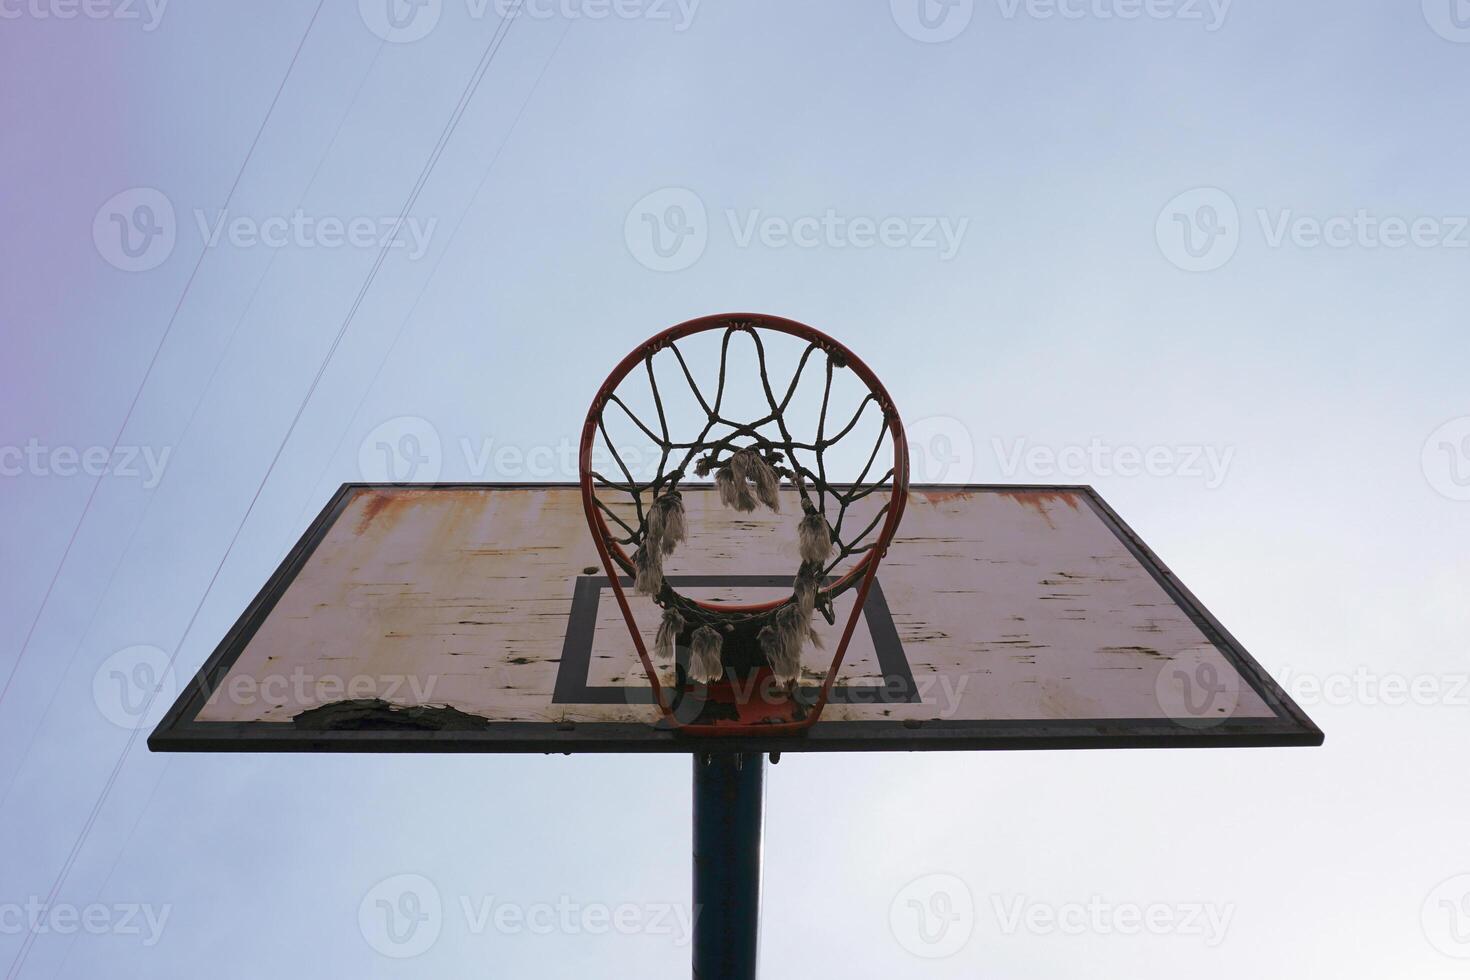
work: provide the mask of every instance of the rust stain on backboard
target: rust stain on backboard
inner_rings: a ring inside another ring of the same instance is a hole
[[[1078,510],[1079,506],[1075,493],[1059,491],[1001,491],[999,495],[1009,498],[1034,511],[1045,520],[1048,526],[1055,529],[1055,525],[1051,519],[1049,505],[1056,502],[1064,503],[1074,511]]]
[[[939,504],[954,501],[960,501],[967,500],[973,496],[973,492],[960,490],[952,491],[926,490],[910,491],[929,504]]]
[[[375,492],[367,492],[362,507],[362,511],[358,518],[354,529],[356,534],[361,535],[383,512],[404,502],[403,495]]]
[[[443,498],[418,488],[404,487],[387,492],[376,490],[364,491],[353,503],[361,502],[354,526],[355,533],[360,536],[373,527],[380,533],[387,533],[407,522],[425,507],[432,507],[442,502]],[[484,506],[484,501],[461,495],[455,499],[454,515],[449,525],[471,520]],[[490,491],[482,491],[481,496],[487,499],[490,495]],[[441,522],[440,531],[446,530]],[[455,531],[451,525],[447,529]]]

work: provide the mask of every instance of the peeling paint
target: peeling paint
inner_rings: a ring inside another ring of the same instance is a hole
[[[341,703],[342,688],[324,694],[311,687],[289,705],[217,698],[199,710],[202,721],[388,725],[504,722],[647,723],[657,721],[652,706],[626,703],[552,704],[574,589],[588,567],[589,540],[577,487],[559,486],[501,490],[471,487],[372,487],[355,493],[223,679],[250,678],[262,689],[279,676],[397,679],[407,683],[366,692],[382,704]],[[925,704],[833,704],[824,720],[932,717],[937,706],[951,719],[1160,718],[1153,678],[1164,661],[1211,642],[1081,493],[993,489],[914,491],[919,499],[940,505],[911,508],[878,578],[903,650],[926,698]],[[694,549],[670,557],[671,574],[788,575],[794,564],[776,518],[759,528],[737,529],[696,489],[686,495]],[[587,682],[590,688],[646,684],[626,627],[609,591],[598,605]],[[880,673],[867,625],[860,626],[840,673],[848,684],[867,684]],[[1242,684],[1237,716],[1270,716],[1252,687]],[[659,619],[656,605],[633,596],[634,614],[650,638]],[[826,668],[823,656],[810,651],[802,673],[813,680]],[[778,598],[785,585],[749,599]],[[938,704],[946,689],[955,703]],[[449,709],[423,708],[428,699]]]

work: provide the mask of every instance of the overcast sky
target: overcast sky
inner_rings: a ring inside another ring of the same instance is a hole
[[[767,976],[1108,977],[1461,976],[1470,953],[1470,793],[1465,780],[1470,492],[1470,168],[1470,10],[1462,0],[1277,3],[1255,0],[1016,0],[763,2],[530,0],[506,30],[498,0],[377,0],[247,4],[0,1],[0,331],[0,676],[13,677],[0,700],[0,963],[24,956],[24,977],[677,976],[688,966],[689,776],[686,759],[149,755],[129,682],[160,655],[189,677],[339,482],[385,476],[378,442],[417,447],[424,480],[574,479],[567,456],[592,393],[611,365],[648,334],[695,315],[741,309],[784,314],[835,334],[877,369],[911,425],[920,479],[1093,483],[1328,732],[1323,749],[789,757],[769,777],[763,960]],[[440,904],[413,949],[382,933],[371,910],[410,895]],[[905,925],[907,901],[956,900],[942,943]],[[413,200],[391,248],[382,239]]]

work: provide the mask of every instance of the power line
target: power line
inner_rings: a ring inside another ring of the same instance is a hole
[[[100,612],[102,601],[110,590],[159,496],[151,494],[141,514],[135,522],[102,590],[101,595],[76,643],[39,719],[30,727],[25,747],[18,754],[18,762],[0,798],[0,812],[7,801],[46,719],[57,701],[65,681]],[[178,438],[179,444],[185,441],[236,339],[280,252],[273,251],[244,306],[230,331],[222,350],[190,411],[188,419]],[[372,59],[359,81],[308,181],[296,204],[298,209],[302,206],[315,184],[367,82],[387,42],[380,41]]]
[[[506,131],[456,222],[444,247],[436,258],[432,268],[409,311],[405,315],[393,340],[387,349],[373,377],[365,389],[352,418],[356,417],[393,350],[404,334],[408,323],[456,237],[465,217],[483,189],[501,154],[518,126],[519,122],[570,30],[571,21],[568,21]],[[133,823],[94,898],[94,902],[98,900],[116,872],[122,856],[128,849],[157,793],[167,769],[164,767]],[[69,944],[56,973],[58,977],[76,944],[74,938]],[[351,419],[339,439],[338,448],[328,458],[334,457],[350,429]],[[320,483],[324,470],[315,483]]]
[[[569,32],[572,21],[570,19],[547,58],[485,170],[451,231],[444,248],[436,258],[434,264],[408,310],[403,317],[391,342],[384,352],[371,379],[365,387],[332,452],[324,456],[325,462],[316,479],[310,484],[312,496],[308,498],[292,529],[302,526],[310,509],[314,506],[316,489],[325,477],[333,461],[340,452],[353,423],[361,412],[371,391],[380,377],[389,359],[407,331],[407,327],[429,287],[433,282],[444,259],[456,238],[469,209],[478,198],[502,152],[518,126],[526,108],[536,91]]]
[[[261,496],[303,414],[382,265],[391,246],[444,150],[503,40],[520,11],[523,0],[516,0],[515,6],[499,24],[450,118],[375,260],[315,374],[245,511],[170,657],[165,672],[172,668],[223,568]],[[55,901],[87,839],[137,739],[140,727],[129,732],[127,740],[62,865],[45,902],[48,907]],[[16,980],[39,932],[30,928],[7,974],[7,980]],[[146,714],[157,692],[156,687],[146,698],[141,711]]]
[[[34,617],[25,634],[21,646],[0,690],[0,707],[3,704],[71,552],[78,538],[80,530],[91,510],[105,475],[101,474],[94,482],[80,515],[68,538],[62,554],[45,590]],[[128,424],[153,373],[199,270],[210,250],[207,243],[198,257],[147,365],[144,375],[127,408],[123,419],[112,441],[110,454],[114,455]],[[325,1],[320,0],[295,50],[279,85],[249,146],[245,157],[225,197],[222,209],[227,209],[253,156],[262,135],[277,105]]]

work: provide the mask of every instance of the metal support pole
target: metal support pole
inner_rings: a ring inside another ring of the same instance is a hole
[[[765,760],[763,754],[709,753],[693,755],[693,909],[695,916],[692,958],[694,980],[752,980],[756,974],[761,877],[764,804],[763,780]]]

